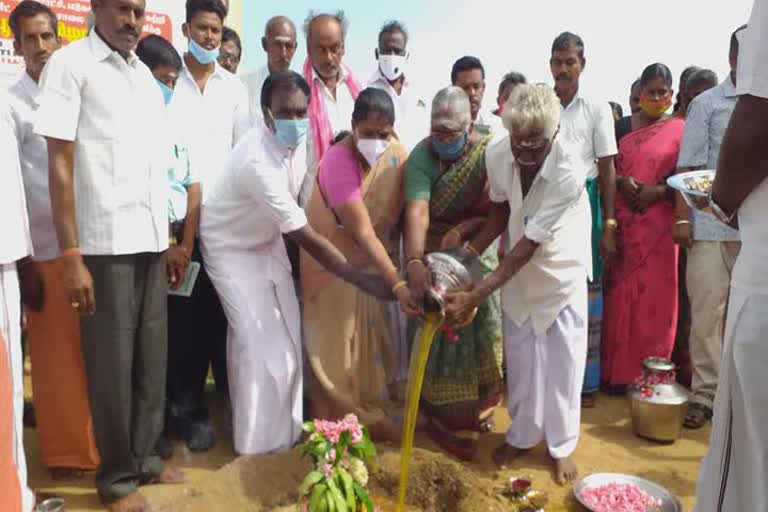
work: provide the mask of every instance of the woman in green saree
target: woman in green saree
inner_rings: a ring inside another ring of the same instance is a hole
[[[485,152],[490,140],[490,135],[482,135],[472,129],[469,99],[464,91],[456,87],[448,87],[438,93],[432,102],[431,134],[414,148],[406,164],[405,175],[405,197],[406,201],[405,234],[406,269],[409,285],[416,300],[421,300],[429,286],[428,274],[422,259],[426,253],[459,245],[476,234],[485,219],[489,205]],[[421,410],[429,420],[428,431],[433,440],[450,453],[465,460],[475,458],[480,433],[489,429],[494,408],[499,404],[503,390],[500,300],[498,292],[479,308],[475,319],[468,325],[454,330],[437,332],[431,349],[422,388]],[[496,249],[491,247],[480,258],[485,273],[491,273],[498,264]],[[408,332],[415,336],[419,336],[420,324],[413,321]]]

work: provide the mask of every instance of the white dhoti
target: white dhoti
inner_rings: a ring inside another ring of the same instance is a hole
[[[18,275],[15,263],[0,265],[0,328],[7,345],[7,351],[9,358],[8,364],[12,376],[13,396],[14,460],[16,466],[21,489],[23,511],[31,511],[34,505],[34,495],[27,485],[27,470],[23,440],[24,379],[23,374],[23,360],[21,334],[21,302]]]
[[[550,454],[553,458],[560,459],[570,456],[576,448],[580,431],[581,393],[586,362],[588,329],[586,311],[577,311],[571,306],[566,306],[544,335],[536,335],[530,320],[519,326],[505,315],[503,328],[508,389],[508,409],[512,424],[506,435],[507,444],[520,449],[531,449],[545,439]]]
[[[765,381],[768,370],[768,294],[749,292],[732,286],[728,308],[724,349],[715,404],[710,450],[704,460],[698,483],[696,512],[727,512],[768,511],[768,386]]]
[[[227,350],[227,364],[233,419],[234,449],[240,455],[262,454],[290,448],[299,440],[302,424],[302,363],[300,333],[300,312],[290,268],[270,254],[269,249],[245,253],[213,254],[206,252],[203,242],[203,250],[208,272],[219,296],[228,321]]]

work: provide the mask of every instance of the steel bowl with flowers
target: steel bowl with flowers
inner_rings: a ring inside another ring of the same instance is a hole
[[[366,428],[361,425],[354,414],[349,414],[339,421],[330,421],[319,419],[305,422],[302,429],[309,435],[301,448],[302,457],[309,457],[312,462],[312,468],[298,490],[303,512],[323,512],[327,511],[346,512],[374,512],[374,506],[367,489],[369,475],[366,463],[376,455],[376,448]]]
[[[709,196],[715,177],[716,172],[713,170],[700,170],[673,175],[666,180],[668,185],[682,194],[687,204],[692,208],[707,211],[711,209],[709,205]]]

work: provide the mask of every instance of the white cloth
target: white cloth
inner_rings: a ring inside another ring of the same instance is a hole
[[[368,82],[367,86],[383,90],[388,93],[395,107],[395,120],[394,129],[401,143],[410,151],[423,139],[429,135],[430,129],[430,118],[429,111],[425,102],[414,95],[410,81],[406,76],[399,95],[378,67]]]
[[[0,264],[12,263],[33,254],[33,247],[29,232],[29,227],[23,181],[18,154],[18,146],[13,127],[13,122],[7,96],[0,94],[0,153],[4,161],[3,172],[0,172],[0,225]]]
[[[34,505],[34,495],[27,485],[27,468],[23,440],[24,380],[21,332],[21,301],[18,277],[15,263],[0,264],[0,328],[7,345],[6,347],[9,358],[9,369],[12,376],[14,449],[14,459],[21,488],[22,496],[22,510],[26,512],[31,511]]]
[[[255,125],[263,119],[263,113],[261,107],[261,94],[264,83],[270,75],[269,67],[266,65],[256,70],[240,76],[241,80],[245,86],[248,98],[250,122],[251,126]]]
[[[481,108],[475,121],[474,126],[479,129],[490,133],[492,137],[491,142],[492,144],[508,136],[508,132],[504,126],[501,118],[488,109]]]
[[[678,167],[716,169],[723,137],[737,100],[735,85],[729,75],[721,84],[697,96],[689,105],[682,142],[678,158]],[[697,209],[692,209],[693,239],[703,241],[740,241],[739,232],[719,221],[713,214]]]
[[[584,180],[598,177],[599,172],[597,164],[597,159],[616,155],[618,153],[615,132],[615,124],[611,107],[607,101],[595,101],[586,98],[579,91],[567,107],[561,107],[560,134],[563,139],[572,143],[577,150],[574,154],[574,160],[578,167],[573,170],[584,174]]]
[[[557,137],[548,156],[534,180],[527,195],[523,199],[520,178],[520,172],[512,154],[508,136],[487,148],[486,161],[491,200],[498,203],[508,202],[510,209],[506,253],[523,237],[540,244],[530,261],[502,286],[502,308],[506,315],[519,326],[524,325],[530,318],[536,335],[544,335],[566,306],[570,305],[577,311],[587,310],[587,295],[581,291],[587,278],[591,278],[591,247],[588,241],[591,235],[591,211],[583,179],[574,169],[573,150]]]
[[[48,182],[48,157],[46,139],[34,133],[34,119],[41,90],[38,85],[26,72],[22,72],[19,78],[9,89],[9,101],[14,130],[18,145],[21,168],[26,196],[30,233],[34,249],[34,260],[44,261],[56,258],[59,254],[59,246],[54,224]]]
[[[42,92],[35,122],[35,133],[44,136],[74,142],[74,187],[76,216],[80,249],[86,255],[114,255],[164,251],[168,247],[167,178],[167,154],[168,148],[164,101],[156,81],[147,67],[132,52],[127,60],[114,51],[94,31],[85,38],[70,44],[53,54],[46,65],[40,81]]]
[[[219,295],[228,320],[228,366],[233,414],[235,450],[240,454],[257,454],[288,448],[298,440],[301,431],[302,405],[300,314],[289,261],[281,234],[297,230],[307,224],[306,216],[295,200],[306,170],[306,148],[288,152],[280,147],[271,131],[262,123],[249,132],[237,145],[214,191],[202,210],[201,245],[208,273]]]
[[[505,314],[503,327],[507,377],[508,409],[512,424],[506,435],[507,444],[522,449],[531,449],[545,439],[550,454],[553,458],[560,459],[570,456],[577,446],[580,430],[581,393],[586,362],[588,329],[586,305],[580,311],[568,305],[559,313],[555,321],[544,334],[536,334],[529,320],[520,327]],[[584,295],[586,304],[587,289],[586,281],[582,279],[580,294]]]
[[[247,94],[244,86],[240,79],[216,63],[215,70],[208,80],[201,92],[185,63],[180,73],[169,108],[184,121],[181,125],[181,137],[189,146],[193,174],[201,183],[204,203],[207,200],[233,148],[240,139],[251,127]]]
[[[768,180],[764,180],[744,201],[739,210],[739,219],[742,247],[734,268],[727,317],[725,343],[715,407],[709,452],[703,462],[697,488],[697,512],[768,511],[768,388],[764,384],[768,361],[768,345],[764,336],[768,329],[768,277],[763,266],[768,259],[768,224],[764,221],[768,202]],[[738,93],[768,98],[768,69],[765,64],[768,53],[768,1],[756,0],[746,34],[741,38],[737,87]]]

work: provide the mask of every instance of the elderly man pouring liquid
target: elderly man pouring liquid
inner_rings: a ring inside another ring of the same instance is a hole
[[[446,311],[449,319],[460,323],[496,289],[501,288],[508,390],[508,407],[512,422],[504,444],[494,452],[495,463],[502,465],[544,440],[555,466],[556,479],[561,485],[574,479],[577,472],[571,456],[576,447],[579,433],[581,386],[585,367],[587,343],[587,278],[591,269],[590,236],[590,208],[582,177],[574,169],[573,152],[557,135],[560,116],[559,100],[552,90],[542,85],[517,85],[501,115],[509,135],[488,148],[486,156],[492,208],[481,232],[465,248],[472,254],[482,253],[506,228],[508,246],[498,269],[469,291],[448,294]]]

